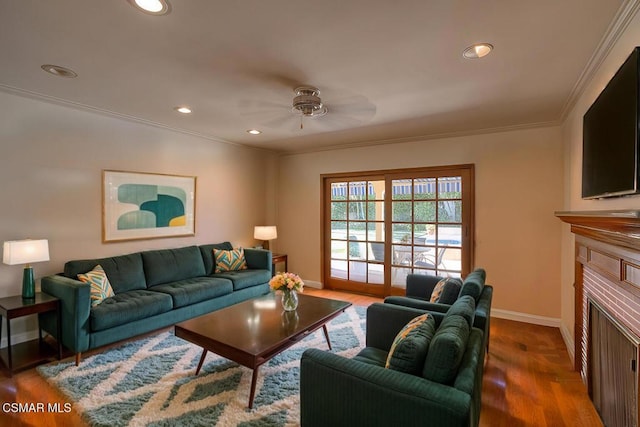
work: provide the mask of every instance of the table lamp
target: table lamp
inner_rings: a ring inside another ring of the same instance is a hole
[[[255,226],[254,231],[254,239],[263,241],[263,248],[269,250],[269,241],[277,238],[277,226]]]
[[[50,260],[49,255],[48,240],[44,239],[40,240],[29,240],[7,241],[4,242],[3,253],[3,263],[8,265],[25,264],[23,275],[22,292],[23,299],[31,299],[35,298],[35,281],[33,268],[30,263],[45,261]]]

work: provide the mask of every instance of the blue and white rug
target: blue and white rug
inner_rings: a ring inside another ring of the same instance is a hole
[[[199,376],[194,376],[202,349],[167,332],[132,342],[85,359],[76,367],[73,361],[48,364],[38,368],[39,373],[63,392],[74,407],[91,426],[119,426],[286,426],[299,425],[299,371],[301,355],[306,348],[328,349],[323,332],[319,330],[260,367],[253,409],[247,409],[252,371],[235,363],[209,352]],[[327,325],[334,352],[349,357],[355,355],[365,344],[365,319],[366,307],[351,307]]]

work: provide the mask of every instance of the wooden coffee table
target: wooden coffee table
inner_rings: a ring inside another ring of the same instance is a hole
[[[175,325],[175,335],[204,348],[196,372],[198,376],[208,350],[253,370],[248,407],[252,408],[259,367],[312,332],[322,327],[328,347],[331,349],[326,323],[346,310],[352,303],[299,294],[299,304],[296,312],[283,312],[280,295],[270,294],[243,302]]]

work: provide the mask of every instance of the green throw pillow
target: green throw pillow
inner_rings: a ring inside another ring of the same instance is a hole
[[[391,369],[415,375],[420,375],[427,353],[429,347],[429,343],[435,332],[435,319],[427,313],[413,319],[398,333],[393,342],[387,358],[385,368]]]
[[[473,326],[475,314],[475,300],[470,295],[466,295],[459,298],[453,303],[449,309],[446,314],[447,316],[454,315],[458,315],[463,317],[467,322],[470,327]]]
[[[248,268],[246,262],[243,248],[236,248],[238,249],[228,250],[213,249],[215,266],[215,273],[231,271],[243,270]]]
[[[77,275],[78,280],[90,284],[90,292],[91,306],[93,307],[101,303],[105,299],[115,295],[105,272],[100,265],[96,265],[92,270],[86,273]]]
[[[466,319],[458,315],[448,315],[443,319],[430,344],[428,353],[425,360],[422,376],[429,380],[448,385],[452,385],[456,377],[464,354],[466,350],[470,329]]]

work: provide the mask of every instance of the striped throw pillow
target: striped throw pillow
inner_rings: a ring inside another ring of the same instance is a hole
[[[236,248],[238,249],[228,250],[213,249],[215,264],[215,273],[231,271],[243,270],[248,268],[246,262],[243,248]]]
[[[94,269],[86,273],[77,275],[78,279],[83,282],[90,284],[90,292],[91,306],[93,307],[101,303],[105,299],[115,295],[105,272],[101,266],[97,264]]]

